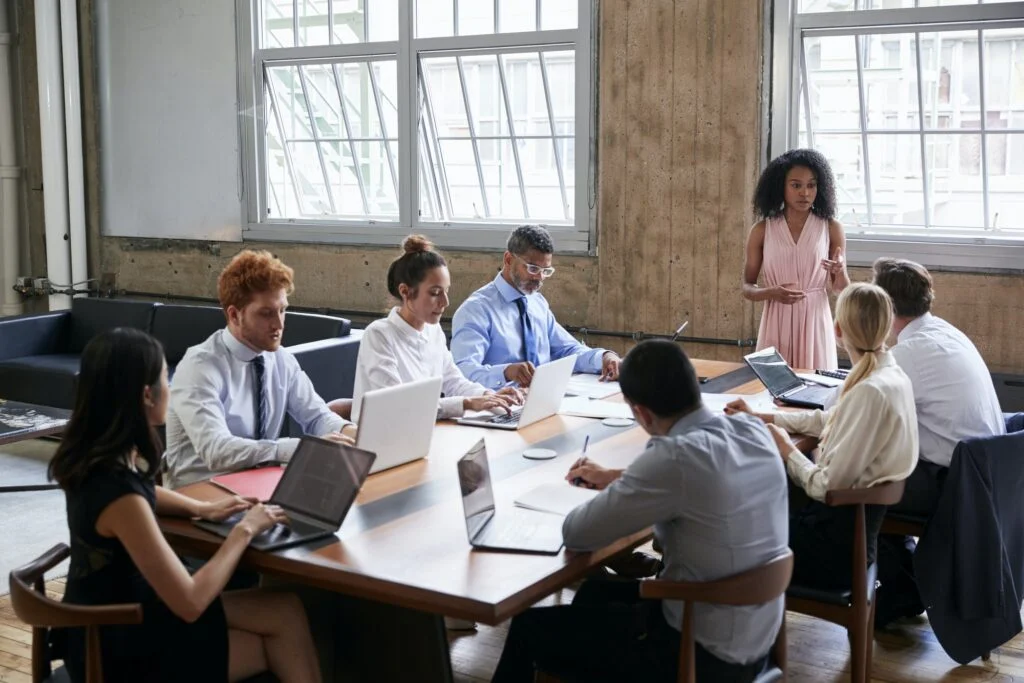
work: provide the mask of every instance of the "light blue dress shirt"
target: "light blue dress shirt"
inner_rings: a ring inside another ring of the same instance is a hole
[[[703,406],[679,420],[665,437],[651,437],[647,449],[610,486],[588,502],[574,509],[564,520],[563,533],[566,549],[591,551],[652,525],[663,550],[664,568],[658,577],[671,581],[713,581],[758,567],[785,551],[788,544],[788,497],[786,473],[771,434],[761,421],[749,415],[724,416]],[[694,639],[716,656],[728,662],[747,664],[768,653],[783,620],[784,600],[783,596],[763,605],[738,607],[703,604],[694,605]],[[681,602],[663,601],[665,621],[679,630],[682,618]]]
[[[177,366],[171,382],[166,430],[167,445],[164,457],[167,468],[166,485],[176,488],[223,473],[249,468],[271,461],[289,461],[298,444],[297,438],[275,438],[282,430],[286,416],[290,415],[306,433],[317,436],[340,431],[348,422],[330,410],[292,354],[284,348],[262,353],[265,364],[264,387],[267,403],[265,439],[255,440],[255,380],[251,362],[258,354],[235,338],[228,329],[221,329],[200,344],[190,348]]]
[[[492,282],[479,289],[467,298],[455,313],[452,325],[451,353],[466,378],[494,390],[506,384],[504,372],[507,365],[524,361],[522,325],[516,299],[526,299],[527,312],[532,322],[540,365],[571,355],[576,356],[574,372],[601,373],[604,349],[592,349],[576,340],[556,320],[544,296],[538,292],[527,296],[507,282],[500,272]]]

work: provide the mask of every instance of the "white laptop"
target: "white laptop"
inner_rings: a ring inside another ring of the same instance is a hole
[[[575,362],[575,356],[568,356],[558,360],[539,366],[535,370],[526,398],[521,408],[515,408],[511,414],[505,413],[495,414],[486,412],[458,419],[458,424],[513,430],[525,427],[557,413],[567,388]]]
[[[428,456],[437,414],[442,382],[442,377],[435,377],[367,392],[363,395],[359,413],[356,446],[360,449],[376,453],[376,459],[370,472],[373,473]]]
[[[493,489],[485,440],[481,438],[458,462],[458,473],[469,542],[473,548],[477,549],[554,554],[558,553],[563,544],[561,529],[563,517],[549,513],[513,507],[496,514]]]

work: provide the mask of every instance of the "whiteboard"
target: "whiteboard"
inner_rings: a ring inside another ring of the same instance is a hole
[[[101,227],[103,235],[240,241],[243,215],[234,1],[230,0],[97,0],[94,6],[100,136]]]

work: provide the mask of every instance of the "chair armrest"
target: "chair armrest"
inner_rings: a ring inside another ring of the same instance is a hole
[[[26,584],[32,584],[39,578],[69,557],[70,553],[69,545],[62,543],[58,543],[33,561],[16,569],[12,570],[11,574]]]
[[[640,582],[640,597],[647,599],[662,599],[737,606],[762,604],[781,596],[789,585],[793,567],[793,552],[788,549],[765,564],[739,574],[708,582],[676,582],[660,580],[649,580]]]
[[[830,506],[865,505],[894,505],[900,502],[904,491],[905,480],[887,482],[866,488],[831,490],[826,493],[826,504]]]
[[[0,319],[0,361],[27,356],[61,353],[66,345],[70,320],[70,311],[31,315],[13,316]]]

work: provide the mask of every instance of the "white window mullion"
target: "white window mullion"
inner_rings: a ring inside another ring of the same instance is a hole
[[[417,56],[412,46],[415,19],[413,2],[399,2],[399,30],[397,70],[398,116],[398,186],[399,220],[401,225],[416,225],[418,221],[419,197],[419,185],[416,174],[416,149],[418,118],[417,71]]]

